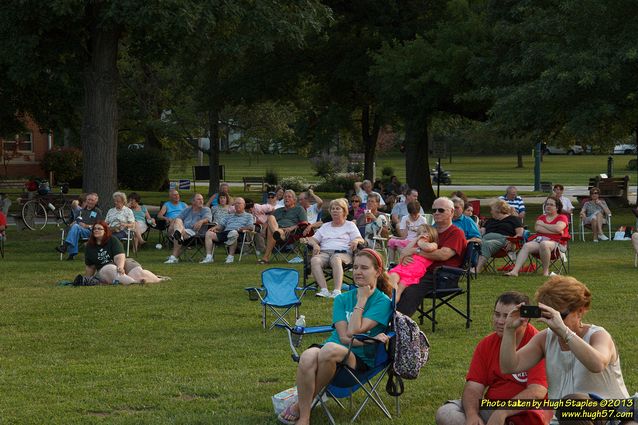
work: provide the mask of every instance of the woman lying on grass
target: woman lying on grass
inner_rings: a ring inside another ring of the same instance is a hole
[[[139,283],[153,283],[164,280],[147,270],[144,270],[138,262],[132,259],[127,259],[124,253],[124,249],[121,243],[117,238],[112,236],[111,231],[107,223],[101,220],[96,222],[93,227],[85,251],[85,276],[89,278],[93,276],[99,279],[100,283],[118,283],[122,284]]]
[[[374,251],[367,247],[356,254],[353,267],[354,281],[358,290],[351,290],[336,297],[333,308],[333,321],[335,329],[323,345],[314,345],[302,353],[298,366],[296,382],[298,394],[298,402],[291,405],[278,416],[279,421],[285,424],[305,425],[310,423],[310,414],[314,398],[322,388],[328,384],[335,374],[338,363],[344,362],[353,370],[364,371],[374,366],[376,348],[375,344],[366,344],[355,340],[352,344],[352,351],[348,354],[348,346],[353,335],[364,333],[384,343],[389,339],[383,332],[387,325],[392,311],[390,298],[392,289],[388,281],[388,277],[384,270],[382,258]]]

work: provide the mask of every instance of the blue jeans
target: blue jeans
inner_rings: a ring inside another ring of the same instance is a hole
[[[91,229],[87,228],[80,227],[80,225],[76,223],[77,224],[73,224],[69,230],[67,237],[65,241],[69,246],[66,252],[70,255],[77,255],[79,248],[79,243],[80,239],[87,239],[91,233]]]

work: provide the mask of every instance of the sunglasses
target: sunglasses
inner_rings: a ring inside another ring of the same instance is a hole
[[[447,209],[443,208],[433,208],[432,211],[432,213],[443,213],[447,211]]]

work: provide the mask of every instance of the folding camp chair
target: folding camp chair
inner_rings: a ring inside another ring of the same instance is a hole
[[[262,322],[262,327],[266,328],[267,316],[266,318],[267,310],[270,310],[276,317],[269,329],[271,329],[278,324],[290,325],[285,316],[294,308],[295,316],[295,321],[299,316],[299,308],[302,298],[305,293],[304,289],[298,287],[299,277],[299,273],[297,270],[284,268],[270,268],[263,271],[261,275],[262,287],[254,287],[244,288],[249,292],[249,296],[256,294],[263,307]],[[301,291],[301,295],[296,294],[298,290]]]
[[[569,274],[569,237],[562,237],[559,244],[551,251],[549,270],[558,274]],[[542,270],[542,265],[539,253],[532,253],[530,256],[530,263],[535,263],[535,271]]]
[[[460,267],[441,266],[434,270],[433,287],[424,297],[418,310],[420,324],[423,324],[423,319],[426,318],[432,322],[432,332],[435,332],[435,327],[438,322],[436,318],[436,313],[437,309],[445,305],[461,316],[466,319],[466,328],[470,327],[471,319],[470,310],[471,268],[476,266],[474,260],[476,257],[475,252],[480,249],[478,242],[469,242],[464,254],[464,259]],[[465,312],[459,309],[450,302],[456,298],[456,297],[466,294],[466,307]],[[431,307],[426,311],[424,307],[424,302],[426,298],[431,299],[432,303]],[[459,283],[464,276],[466,283],[465,287],[460,286]]]
[[[505,237],[510,244],[505,246],[491,256],[487,261],[483,269],[488,272],[496,273],[513,269],[516,262],[516,254],[520,249],[524,242],[522,238],[514,236],[512,237]],[[498,261],[502,259],[503,261],[502,265],[498,266]]]
[[[311,264],[312,250],[307,244],[303,244],[302,250],[303,252],[303,288],[307,290],[318,290],[318,286],[316,281],[309,281],[309,277],[312,277]],[[350,284],[354,285],[354,280],[352,274],[353,263],[342,265],[344,274],[343,279],[343,289],[349,289]],[[327,282],[333,279],[332,269],[329,264],[322,270]],[[361,243],[360,248],[365,247]]]
[[[357,334],[353,336],[348,347],[348,352],[342,362],[338,364],[336,372],[330,383],[318,392],[312,406],[313,410],[319,403],[331,424],[335,425],[335,420],[327,406],[329,399],[334,400],[340,408],[346,409],[339,399],[349,398],[351,408],[353,403],[352,396],[357,390],[362,389],[366,396],[350,421],[355,422],[370,400],[391,420],[393,418],[377,390],[393,363],[392,351],[389,349],[396,335],[392,327],[394,312],[390,318],[386,334],[390,339],[386,345],[364,334]],[[376,345],[375,364],[372,368],[363,372],[356,371],[347,366],[344,362],[349,356],[352,345],[355,340]],[[298,362],[300,358],[293,336],[295,334],[299,335],[298,330],[286,325],[276,325],[286,329],[292,354],[293,361]],[[335,326],[304,327],[302,335],[311,335],[332,332]],[[394,395],[397,415],[400,415],[399,396],[402,391],[395,391]],[[392,308],[396,312],[394,299],[393,295]]]
[[[303,252],[299,240],[303,237],[302,232],[309,223],[303,222],[299,224],[298,229],[287,234],[286,239],[282,241],[277,241],[273,249],[273,258],[281,261],[290,262],[294,258],[299,258],[299,262],[301,262],[303,257]],[[306,236],[312,236],[312,232]]]
[[[382,235],[383,230],[383,226],[374,225],[372,235],[365,235],[365,239],[369,247],[383,255],[383,258],[387,260],[383,262],[385,263],[387,269],[387,262],[388,254],[387,245],[388,237]],[[381,212],[375,221],[377,224],[380,221],[386,223],[386,227],[390,222],[391,224],[390,215]]]
[[[180,258],[185,257],[187,261],[191,262],[196,261],[198,257],[203,257],[203,252],[202,252],[205,247],[205,237],[206,233],[210,227],[213,227],[210,223],[200,228],[199,232],[194,235],[183,239],[182,246],[183,249],[181,255],[180,253]],[[183,234],[186,236],[186,233]]]

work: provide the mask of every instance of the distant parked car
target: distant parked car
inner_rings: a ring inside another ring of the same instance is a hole
[[[580,155],[585,151],[581,145],[572,145],[568,147],[546,146],[544,153],[547,154],[555,154]]]
[[[615,146],[614,145],[613,154],[636,154],[637,147],[633,144],[619,144]]]
[[[129,150],[136,150],[145,148],[143,143],[135,143],[133,144],[129,144],[128,147]]]

